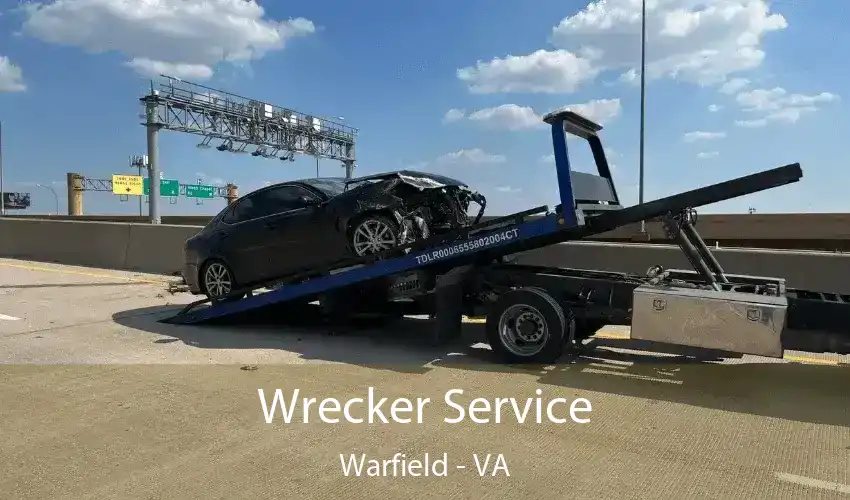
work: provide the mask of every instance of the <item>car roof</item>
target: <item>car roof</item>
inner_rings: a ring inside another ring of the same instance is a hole
[[[443,184],[464,187],[469,187],[466,183],[456,179],[436,174],[411,170],[398,170],[353,178],[348,180],[342,177],[319,177],[305,178],[294,180],[284,181],[267,186],[264,188],[287,184],[309,184],[313,181],[327,181],[351,184],[365,181],[387,179],[398,176],[417,177],[432,180]]]

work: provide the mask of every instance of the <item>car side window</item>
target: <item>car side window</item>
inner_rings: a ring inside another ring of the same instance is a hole
[[[242,222],[254,218],[254,214],[256,206],[255,196],[249,196],[240,200],[226,213],[222,219],[226,224],[232,224]]]
[[[308,191],[297,186],[281,186],[276,188],[268,189],[260,194],[257,212],[255,216],[260,217],[281,213],[306,207],[305,199],[315,199],[314,195]]]
[[[304,189],[297,186],[280,186],[255,193],[239,201],[223,218],[224,223],[232,224],[285,212],[305,207],[304,198],[311,199],[316,199],[315,195]]]

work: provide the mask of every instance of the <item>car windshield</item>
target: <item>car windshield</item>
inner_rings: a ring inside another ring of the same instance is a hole
[[[337,178],[314,178],[303,180],[302,182],[324,193],[329,197],[334,197],[344,192],[346,188],[345,180]]]

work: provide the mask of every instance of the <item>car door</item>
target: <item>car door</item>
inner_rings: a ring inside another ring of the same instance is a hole
[[[269,244],[265,249],[269,274],[266,278],[276,278],[320,263],[323,250],[319,245],[316,236],[320,231],[316,225],[320,199],[313,193],[297,185],[282,185],[266,190],[263,201],[267,215],[264,218],[264,225],[268,231]]]
[[[248,195],[237,201],[233,206],[222,218],[222,223],[212,236],[216,255],[224,260],[231,268],[238,282],[242,284],[254,283],[262,279],[266,273],[264,259],[269,243],[268,232],[262,220],[263,211],[261,201],[261,192],[255,192]]]

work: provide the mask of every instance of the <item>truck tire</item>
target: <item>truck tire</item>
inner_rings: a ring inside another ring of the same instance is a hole
[[[511,363],[551,363],[557,361],[563,354],[567,341],[576,326],[571,311],[564,311],[562,306],[543,289],[530,287],[512,290],[501,295],[490,307],[487,314],[486,334],[492,350],[499,359]]]

